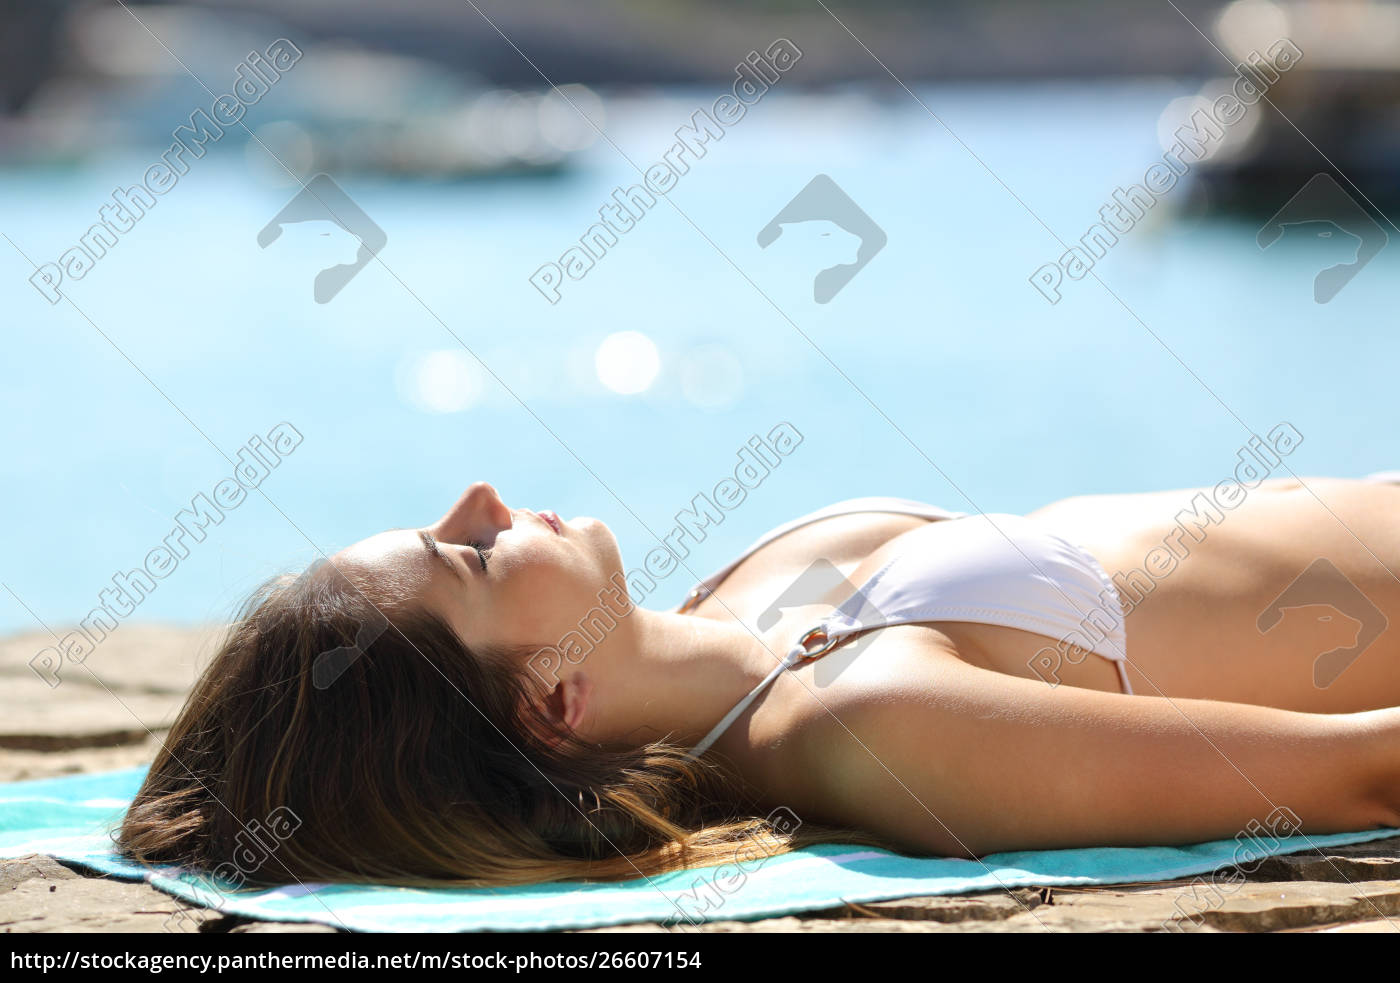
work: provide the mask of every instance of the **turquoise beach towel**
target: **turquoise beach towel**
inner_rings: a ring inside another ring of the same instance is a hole
[[[282,922],[316,922],[357,931],[419,931],[548,930],[658,921],[682,927],[705,921],[755,918],[912,896],[951,894],[1029,886],[1077,886],[1169,880],[1236,864],[1255,863],[1265,856],[1368,841],[1397,835],[1389,829],[1323,836],[1270,837],[1261,826],[1254,835],[1186,847],[1102,848],[1005,853],[971,860],[910,858],[871,848],[827,845],[769,858],[751,850],[730,864],[620,883],[567,883],[514,888],[460,888],[418,889],[371,886],[305,884],[266,890],[238,890],[232,885],[170,867],[145,868],[115,855],[110,835],[138,787],[146,769],[137,769],[0,785],[0,859],[40,853],[117,878],[146,881],[168,894],[233,915]]]

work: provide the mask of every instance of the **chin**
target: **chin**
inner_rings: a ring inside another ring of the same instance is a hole
[[[596,537],[604,537],[615,542],[615,538],[609,528],[602,520],[589,516],[578,516],[568,520],[567,526],[591,538]]]
[[[580,516],[569,521],[569,525],[585,539],[605,572],[605,576],[610,576],[613,572],[621,570],[620,547],[612,530],[601,520],[586,516]]]

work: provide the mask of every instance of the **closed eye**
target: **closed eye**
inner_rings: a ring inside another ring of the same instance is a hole
[[[483,574],[487,570],[487,561],[493,551],[490,548],[484,547],[478,542],[470,542],[467,545],[476,551]]]
[[[418,530],[419,536],[427,551],[450,569],[464,583],[470,583],[465,561],[455,562],[442,552],[435,538],[426,530]],[[482,571],[486,572],[486,557],[490,555],[491,550],[484,548],[478,543],[469,543],[468,547],[476,549]]]

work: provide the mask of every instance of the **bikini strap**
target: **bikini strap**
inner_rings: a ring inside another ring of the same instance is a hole
[[[841,636],[830,633],[824,623],[806,631],[766,676],[716,724],[704,738],[688,752],[687,757],[693,759],[703,755],[713,744],[752,704],[776,679],[782,672],[803,663],[820,657],[836,645]],[[819,639],[821,643],[814,649],[807,647]]]

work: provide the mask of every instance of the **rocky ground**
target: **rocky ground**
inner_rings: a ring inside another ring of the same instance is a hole
[[[1086,889],[1046,888],[950,897],[917,898],[857,905],[751,922],[717,922],[697,929],[714,932],[972,932],[1071,931],[1159,932],[1163,930],[1381,932],[1400,931],[1400,836],[1314,854],[1270,858],[1236,880],[1217,874],[1210,885],[1185,881]],[[0,782],[128,767],[148,761],[214,642],[210,631],[126,624],[99,647],[84,667],[65,667],[59,687],[49,688],[26,664],[50,640],[47,635],[16,636],[0,642]],[[0,863],[0,928],[7,932],[244,932],[333,931],[329,927],[253,922],[187,906],[147,885],[94,877],[40,855]],[[598,931],[665,931],[660,925],[632,925]]]

